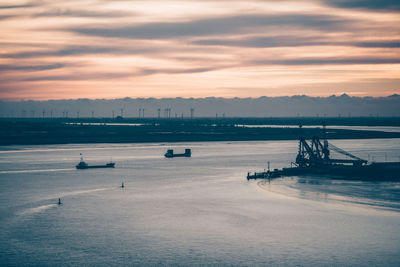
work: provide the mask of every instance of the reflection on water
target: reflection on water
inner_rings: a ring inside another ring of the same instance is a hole
[[[369,206],[374,208],[385,209],[395,211],[400,211],[400,192],[399,183],[393,182],[369,182],[361,181],[341,180],[336,177],[323,177],[311,176],[289,177],[280,178],[269,181],[260,181],[259,184],[262,188],[275,193],[283,194],[288,196],[317,201],[336,203],[344,203]]]
[[[400,266],[399,254],[400,240],[399,183],[371,183],[322,179],[315,177],[295,177],[274,180],[260,188],[258,181],[246,181],[246,172],[265,168],[269,160],[273,168],[285,167],[294,160],[297,150],[297,141],[267,141],[263,142],[214,142],[167,144],[96,144],[29,146],[13,146],[0,148],[0,241],[0,261],[2,265],[62,266],[187,265],[243,265],[247,266],[274,265],[288,266],[353,265]],[[400,145],[397,139],[380,140],[334,140],[336,145],[362,157],[367,154],[387,156],[387,160],[396,160],[400,154]],[[105,162],[112,156],[116,163],[116,169],[100,169],[78,170],[74,168],[82,151],[88,161]],[[187,147],[192,149],[192,158],[167,159],[162,156],[168,148],[182,150]],[[58,198],[62,199],[62,205],[57,205]]]
[[[73,168],[70,168],[66,169],[36,169],[18,170],[14,170],[0,171],[0,174],[5,174],[22,173],[26,173],[43,172],[54,172],[69,171],[73,170]]]
[[[58,207],[57,206],[57,204],[45,204],[47,205],[37,206],[39,207],[28,208],[18,213],[20,215],[25,215],[37,213],[42,212],[50,208]]]

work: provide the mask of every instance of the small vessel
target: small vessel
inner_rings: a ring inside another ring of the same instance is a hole
[[[124,186],[124,182],[122,182],[121,187],[122,188],[126,187]]]
[[[191,157],[191,149],[185,149],[185,153],[178,154],[174,154],[174,153],[173,149],[169,149],[164,155],[166,158],[181,157]]]
[[[98,168],[113,168],[115,167],[115,163],[113,162],[106,163],[105,165],[89,165],[85,162],[84,162],[82,154],[81,155],[80,153],[81,157],[79,164],[77,165],[76,166],[77,169],[81,169]]]
[[[58,205],[62,205],[61,198],[59,198],[58,201]]]

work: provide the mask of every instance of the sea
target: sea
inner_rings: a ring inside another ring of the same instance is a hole
[[[302,176],[266,180],[246,181],[247,172],[266,170],[268,160],[271,168],[288,167],[295,158],[298,147],[297,141],[254,141],[242,142],[147,143],[143,144],[73,144],[0,147],[0,266],[178,266],[207,265],[230,266],[400,266],[400,182],[370,182],[341,180],[336,177]],[[370,139],[366,140],[333,140],[331,143],[357,156],[374,161],[400,161],[400,139]],[[116,163],[115,168],[76,170],[75,165],[80,161],[80,153],[89,165],[104,164],[111,160]],[[185,148],[192,148],[192,158],[167,158],[163,156],[167,149],[183,153]]]

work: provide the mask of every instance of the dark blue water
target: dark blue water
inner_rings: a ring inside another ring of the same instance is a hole
[[[325,127],[328,129],[338,129],[351,130],[372,131],[394,132],[400,132],[400,127],[396,126],[353,126],[333,125],[329,125]],[[258,124],[259,125],[245,124],[238,124],[237,127],[259,128],[297,128],[300,126],[298,125],[276,125],[266,124],[262,125]],[[321,125],[304,125],[301,127],[306,128],[320,128],[323,126]]]
[[[297,149],[296,141],[272,142],[212,142],[184,144],[114,144],[19,146],[2,147],[0,153],[0,263],[6,266],[34,265],[38,266],[73,265],[110,266],[133,265],[286,265],[319,266],[323,265],[400,266],[400,183],[372,183],[323,179],[319,177],[298,177],[279,179],[269,183],[249,182],[244,178],[247,172],[264,168],[268,159],[274,168],[286,166],[294,159]],[[397,160],[400,154],[400,142],[395,139],[385,140],[336,140],[334,144],[364,158],[368,155],[377,160]],[[75,166],[79,160],[79,153],[83,153],[88,164],[106,163],[111,158],[116,162],[116,169],[75,170]],[[170,147],[180,151],[187,147],[192,148],[193,158],[164,159],[162,155]],[[63,202],[60,206],[56,204],[60,196]],[[119,188],[123,180],[126,188]]]

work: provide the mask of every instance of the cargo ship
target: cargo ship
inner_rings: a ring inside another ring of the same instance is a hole
[[[286,168],[270,170],[268,162],[268,170],[261,172],[247,173],[247,180],[254,179],[268,179],[286,176],[311,175],[319,175],[328,176],[332,178],[355,180],[384,181],[400,181],[400,162],[374,162],[370,163],[366,160],[360,158],[329,143],[325,138],[321,141],[317,135],[308,140],[304,137],[299,137],[299,147],[295,162],[292,162],[290,168]],[[337,159],[331,158],[330,153],[332,150],[346,156],[350,159]]]
[[[113,168],[115,167],[115,163],[114,162],[110,162],[103,165],[88,165],[83,159],[82,155],[81,153],[81,158],[79,163],[80,164],[76,165],[76,169],[81,169],[98,168]]]
[[[180,154],[174,154],[174,153],[173,149],[169,149],[164,155],[166,158],[181,157],[191,157],[191,149],[185,149],[185,152]]]

